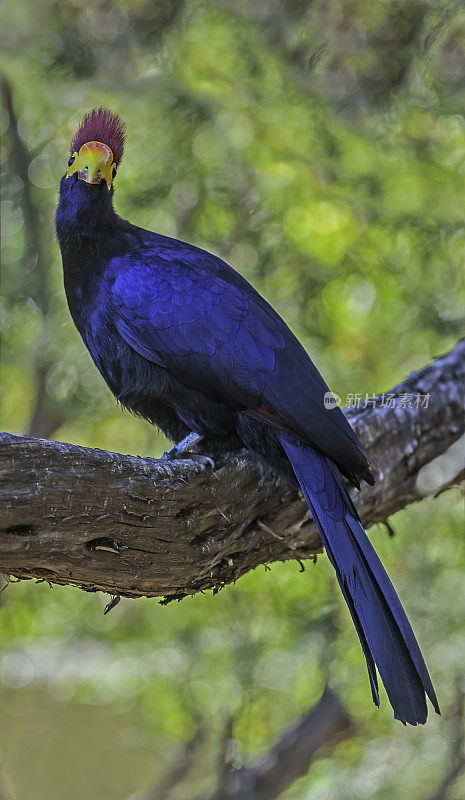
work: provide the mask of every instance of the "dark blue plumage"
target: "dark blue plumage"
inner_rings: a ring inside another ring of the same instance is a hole
[[[425,691],[439,714],[438,702],[418,645],[399,599],[361,523],[336,466],[331,460],[311,446],[305,445],[283,433],[281,441],[295,472],[336,574],[361,642],[367,663],[374,702],[379,706],[379,699],[375,665],[377,665],[397,719],[411,724],[424,723],[427,717]]]
[[[157,424],[175,442],[194,432],[204,436],[212,452],[229,451],[244,446],[256,451],[289,480],[301,486],[328,553],[357,630],[367,662],[373,697],[379,705],[376,671],[377,665],[397,719],[414,724],[425,722],[427,714],[425,691],[438,712],[437,701],[420,650],[399,600],[359,520],[340,473],[358,484],[360,478],[373,482],[370,466],[354,432],[340,409],[325,410],[324,395],[329,389],[305,351],[278,314],[239,274],[221,260],[198,248],[136,227],[118,217],[112,207],[112,191],[105,182],[90,185],[76,173],[61,180],[56,226],[63,259],[65,287],[72,316],[100,372],[121,404]]]

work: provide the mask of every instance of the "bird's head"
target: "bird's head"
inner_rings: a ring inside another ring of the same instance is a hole
[[[70,156],[65,178],[76,176],[79,180],[95,185],[106,182],[107,188],[111,189],[124,150],[125,126],[119,116],[103,108],[93,110],[86,114],[70,145]]]

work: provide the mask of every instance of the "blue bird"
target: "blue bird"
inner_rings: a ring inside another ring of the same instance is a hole
[[[118,216],[113,207],[113,185],[124,148],[124,126],[119,117],[102,108],[87,113],[71,144],[67,173],[62,179],[56,217],[56,231],[62,255],[65,289],[71,315],[96,365],[119,402],[156,425],[174,442],[181,442],[180,450],[203,437],[211,453],[229,452],[245,447],[257,453],[303,492],[352,617],[366,659],[373,699],[379,706],[377,668],[397,719],[413,725],[426,722],[427,715],[426,694],[439,714],[437,699],[417,641],[398,597],[363,528],[342,476],[359,487],[361,479],[374,483],[370,465],[355,434],[339,407],[326,411],[324,399],[329,389],[308,355],[282,319],[245,279],[219,258],[192,245],[136,227]]]

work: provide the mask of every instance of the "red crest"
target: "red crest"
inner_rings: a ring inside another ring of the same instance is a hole
[[[78,152],[82,145],[92,141],[98,141],[106,145],[112,150],[115,163],[119,164],[123,156],[125,136],[125,125],[119,116],[103,108],[92,110],[86,114],[70,145],[70,153]]]

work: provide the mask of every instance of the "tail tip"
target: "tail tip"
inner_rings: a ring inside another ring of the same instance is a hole
[[[372,486],[375,484],[376,480],[370,463],[368,461],[368,465],[362,475],[363,479],[365,480],[368,485]]]

